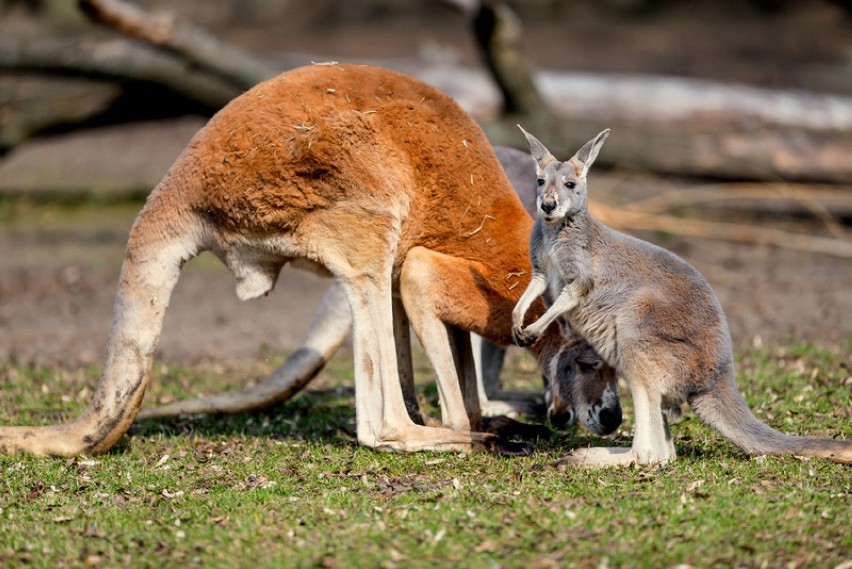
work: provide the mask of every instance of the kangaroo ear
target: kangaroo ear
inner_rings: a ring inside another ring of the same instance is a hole
[[[600,370],[603,366],[603,361],[597,356],[587,353],[581,353],[576,359],[578,366],[584,371]]]
[[[603,144],[610,133],[610,129],[606,129],[598,134],[595,138],[586,143],[572,158],[571,161],[578,165],[579,177],[585,177],[596,158]]]
[[[532,155],[536,160],[539,173],[543,170],[545,166],[551,162],[557,161],[556,159],[539,140],[525,130],[519,125],[517,125],[526,137]]]

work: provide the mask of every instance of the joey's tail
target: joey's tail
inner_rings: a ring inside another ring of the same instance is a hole
[[[784,434],[759,421],[750,411],[738,390],[734,378],[732,365],[726,377],[721,379],[713,389],[694,395],[690,398],[689,403],[703,421],[715,428],[726,438],[751,455],[793,455],[826,458],[838,463],[852,464],[852,441],[792,436]]]
[[[172,417],[184,414],[239,413],[267,407],[289,400],[310,382],[325,365],[347,337],[351,329],[352,319],[348,301],[340,285],[335,280],[326,294],[302,344],[285,362],[282,366],[254,386],[245,390],[214,394],[176,402],[158,407],[141,410],[138,417],[142,419]]]
[[[138,217],[131,232],[121,273],[103,371],[91,403],[78,419],[62,425],[23,427],[0,427],[0,452],[64,456],[102,453],[111,448],[126,431],[134,419],[143,399],[166,308],[184,262],[199,253],[203,244],[203,230],[197,218],[189,212],[182,215],[173,204],[165,203],[161,193],[155,191]]]

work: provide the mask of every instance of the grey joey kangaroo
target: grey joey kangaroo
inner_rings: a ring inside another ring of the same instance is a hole
[[[587,174],[610,131],[602,131],[566,162],[560,162],[534,137],[522,129],[537,163],[537,215],[530,246],[534,274],[513,312],[513,339],[522,346],[533,342],[554,320],[564,319],[626,380],[632,393],[635,413],[635,430],[632,448],[587,448],[574,451],[564,462],[594,466],[665,463],[676,457],[664,410],[678,408],[685,400],[700,418],[750,455],[797,455],[827,458],[840,463],[852,464],[852,441],[787,436],[758,421],[746,405],[736,385],[730,336],[724,313],[711,287],[697,270],[675,254],[657,246],[613,230],[592,217],[587,208]],[[524,328],[524,316],[533,301],[547,291],[553,301],[539,319]]]

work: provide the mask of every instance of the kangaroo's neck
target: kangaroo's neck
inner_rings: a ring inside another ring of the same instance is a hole
[[[575,251],[589,251],[595,248],[595,244],[601,241],[603,237],[603,225],[592,217],[587,208],[583,210],[554,222],[542,224],[544,234],[548,240],[556,241],[558,239],[560,243],[568,243]]]

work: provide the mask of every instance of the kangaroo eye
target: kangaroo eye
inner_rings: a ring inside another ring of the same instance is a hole
[[[566,180],[565,185],[568,189],[574,189],[576,185],[575,182],[571,181],[567,181]]]
[[[544,180],[543,178],[537,178],[537,185],[539,186],[543,186],[545,181]]]

